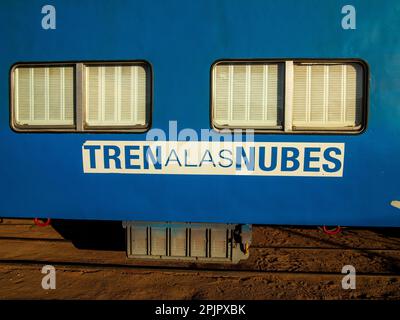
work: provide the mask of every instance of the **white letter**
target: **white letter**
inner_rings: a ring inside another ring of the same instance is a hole
[[[348,273],[342,280],[342,288],[346,290],[351,289],[356,289],[356,269],[351,265],[345,265],[342,269],[341,273],[342,272],[344,274]]]
[[[50,5],[46,5],[42,7],[42,11],[40,12],[43,14],[47,14],[43,17],[42,22],[42,28],[46,30],[51,29],[56,29],[56,10],[54,6]]]
[[[54,267],[50,265],[47,265],[43,267],[41,273],[44,274],[48,274],[42,278],[42,288],[46,290],[51,289],[56,289],[56,271]]]
[[[342,9],[342,14],[346,14],[342,19],[342,27],[344,30],[353,29],[353,30],[356,29],[356,10],[354,6],[350,5],[345,5]]]

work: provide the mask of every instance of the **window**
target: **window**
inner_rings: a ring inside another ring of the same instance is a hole
[[[358,64],[353,63],[345,64],[300,64],[294,64],[294,74],[293,113],[293,129],[328,129],[330,128],[356,130],[361,126],[363,79],[363,74],[362,67]]]
[[[214,64],[212,71],[211,114],[214,128],[219,129],[226,129],[249,128],[264,132],[289,132],[296,133],[319,132],[360,132],[365,124],[366,68],[362,62],[347,61],[308,61],[246,61],[230,62],[224,61]]]
[[[283,90],[283,64],[273,63],[258,64],[254,63],[239,63],[237,64],[218,64],[214,70],[214,87],[213,93],[215,124],[222,127],[282,128]]]
[[[12,70],[12,127],[18,131],[75,131],[79,132],[88,131],[122,131],[131,132],[148,130],[150,120],[151,93],[151,72],[148,64],[140,62],[107,63],[98,64],[92,63],[77,63],[69,65],[54,64],[50,65],[17,65]]]
[[[74,68],[71,66],[62,66],[58,67],[17,67],[14,71],[14,94],[15,124],[19,127],[49,126],[66,127],[74,125],[74,98],[73,94],[74,78]]]
[[[146,72],[143,66],[87,66],[85,69],[86,93],[86,116],[85,120],[88,127],[101,127],[105,126],[112,127],[118,126],[125,127],[146,126]]]

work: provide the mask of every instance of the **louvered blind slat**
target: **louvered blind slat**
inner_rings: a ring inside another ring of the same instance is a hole
[[[252,64],[221,64],[214,67],[213,106],[214,123],[218,126],[225,127],[275,128],[282,125],[283,91],[283,65],[276,63],[260,64],[262,63],[256,63]]]
[[[146,71],[143,66],[138,66],[86,66],[86,123],[90,126],[133,126],[146,124]]]
[[[36,67],[32,68],[24,67],[17,67],[14,72],[14,98],[15,118],[17,125],[34,125],[51,126],[74,125],[74,96],[73,92],[74,78],[74,71],[73,67]]]
[[[361,125],[362,107],[362,100],[363,94],[362,90],[363,78],[362,69],[360,65],[353,63],[345,64],[295,64],[294,69],[293,119],[293,126],[300,128],[355,128]]]

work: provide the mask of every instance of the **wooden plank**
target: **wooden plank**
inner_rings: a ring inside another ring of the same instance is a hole
[[[188,299],[192,298],[219,299],[344,299],[352,298],[400,299],[400,238],[398,229],[346,229],[343,234],[335,236],[326,235],[316,228],[305,228],[254,226],[253,241],[249,259],[235,265],[181,263],[164,261],[147,261],[127,260],[124,251],[123,231],[119,223],[95,222],[55,221],[54,226],[42,228],[35,226],[31,220],[6,219],[0,226],[0,298],[24,298],[153,299]],[[41,278],[40,267],[47,263],[54,264],[58,271],[57,276],[58,290],[46,291],[40,288]],[[357,270],[357,290],[346,291],[341,288],[342,266],[352,264]],[[172,267],[170,271],[153,267]],[[188,271],[194,268],[200,268],[194,271]]]
[[[400,276],[357,276],[356,290],[344,290],[341,285],[342,275],[276,274],[266,273],[262,275],[241,273],[225,274],[206,272],[190,272],[182,271],[178,272],[119,269],[104,269],[56,266],[57,273],[56,290],[42,290],[41,285],[42,276],[40,264],[36,266],[28,265],[19,266],[11,265],[0,265],[0,299],[170,299],[210,299],[221,300],[250,299],[254,300],[279,299],[400,299]]]
[[[4,238],[27,239],[25,240],[34,239],[65,239],[57,231],[50,227],[43,228],[32,225],[0,225],[0,239]]]
[[[34,225],[33,220],[34,219],[18,219],[2,218],[2,223],[0,223],[0,225]]]
[[[278,247],[282,248],[286,247],[303,248],[336,248],[344,250],[351,249],[383,249],[400,250],[400,228],[394,229],[357,229],[347,228],[340,234],[332,236],[324,234],[321,230],[316,227],[303,228],[295,227],[267,226],[254,225],[253,230],[253,247]],[[42,239],[66,239],[76,243],[83,238],[93,237],[92,245],[99,240],[104,241],[104,235],[107,235],[107,241],[110,243],[123,238],[123,230],[120,222],[67,221],[57,220],[53,221],[53,226],[44,228],[35,226],[32,220],[22,219],[5,219],[2,225],[0,223],[0,237],[6,237]]]
[[[327,249],[281,248],[262,248],[253,250],[248,260],[243,265],[251,267],[255,269],[266,271],[309,272],[341,272],[343,266],[347,265],[351,265],[355,267],[358,273],[372,273],[379,274],[381,273],[400,274],[400,251],[394,250],[353,250]]]
[[[325,248],[356,249],[393,249],[400,250],[400,228],[370,229],[345,228],[342,233],[335,235],[328,235],[324,233],[317,227],[309,228],[271,226],[255,226],[253,234],[253,245],[259,247],[302,247]]]
[[[120,240],[124,238],[124,232],[121,222],[84,221],[69,221],[53,220],[51,226],[41,227],[34,224],[33,220],[29,220],[23,219],[19,220],[15,219],[4,219],[3,223],[0,224],[0,238],[10,238],[31,240],[38,239],[50,240],[51,239],[63,239],[74,242],[84,242],[84,240],[91,244],[99,240],[102,242],[106,239],[110,246],[112,247],[113,242]],[[103,237],[107,234],[107,238]]]
[[[142,261],[126,259],[124,251],[106,251],[78,249],[70,242],[51,242],[8,240],[0,240],[0,259],[14,261],[35,261],[59,263],[65,262],[74,263],[108,264],[127,265],[158,266],[162,265],[180,267],[194,266],[202,268],[253,270],[275,272],[295,272],[340,273],[343,266],[349,264],[354,266],[358,273],[399,274],[400,269],[400,251],[392,250],[348,250],[344,251],[336,249],[268,248],[258,248],[252,249],[249,259],[243,261],[236,265],[181,263],[170,261]]]

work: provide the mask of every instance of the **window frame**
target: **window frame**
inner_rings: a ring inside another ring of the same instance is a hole
[[[243,130],[250,129],[256,134],[281,134],[285,135],[289,134],[294,135],[304,134],[309,135],[317,134],[332,135],[357,135],[362,133],[366,130],[368,121],[369,97],[369,66],[364,60],[356,58],[321,59],[303,58],[293,58],[277,59],[220,59],[214,62],[210,68],[210,89],[209,104],[210,128],[220,133],[234,132],[238,130]],[[294,82],[293,82],[293,66],[298,63],[332,64],[339,63],[352,63],[360,65],[362,69],[363,79],[362,87],[363,91],[361,110],[361,122],[359,126],[350,128],[345,127],[341,128],[310,128],[298,127],[297,129],[293,126],[292,119],[288,120],[292,115],[293,107],[292,102],[287,109],[288,92],[293,97]],[[282,63],[284,66],[283,92],[282,129],[277,129],[259,128],[248,126],[226,126],[220,127],[215,123],[214,118],[213,92],[214,86],[214,73],[215,67],[221,64],[244,64],[246,63]],[[288,70],[288,64],[290,69],[290,63],[292,67],[292,70]]]
[[[38,131],[46,131],[46,132],[55,130],[65,132],[74,132],[76,127],[76,68],[74,63],[64,62],[58,63],[24,63],[14,64],[11,69],[10,74],[10,114],[11,128],[15,131],[19,132]],[[51,124],[47,125],[43,124],[30,124],[22,125],[17,122],[16,109],[14,102],[15,96],[15,70],[18,68],[44,68],[47,67],[73,67],[73,123],[72,125],[57,125]]]
[[[53,62],[20,62],[16,63],[11,66],[9,75],[10,83],[9,99],[10,117],[10,126],[13,131],[20,133],[114,133],[144,133],[151,129],[152,123],[153,99],[153,69],[151,64],[145,60],[129,60],[127,61],[75,61]],[[145,125],[135,126],[124,125],[90,126],[86,125],[85,120],[86,107],[85,98],[85,74],[84,70],[85,66],[94,66],[102,66],[142,65],[146,73],[146,121]],[[15,96],[14,75],[17,68],[25,67],[29,68],[40,67],[61,67],[64,66],[73,67],[74,72],[73,77],[74,81],[73,86],[73,103],[74,125],[22,125],[17,122],[16,115],[16,109],[14,103]]]
[[[266,126],[263,128],[252,126],[226,126],[218,127],[214,121],[214,117],[213,98],[213,90],[215,86],[214,81],[215,76],[214,69],[219,65],[225,65],[229,66],[234,65],[245,65],[251,60],[242,60],[228,61],[222,60],[213,64],[211,71],[211,87],[210,94],[211,114],[212,118],[211,120],[213,128],[214,129],[218,128],[220,131],[225,130],[249,129],[257,131],[264,130],[269,132],[274,131],[280,132],[278,131],[284,130],[284,111],[285,101],[284,97],[285,93],[285,81],[282,82],[282,94],[283,92],[282,101],[282,116],[280,124],[272,126]],[[281,61],[277,60],[265,60],[261,61],[255,60],[250,61],[256,65],[271,64],[282,65],[283,70],[283,74],[285,73],[285,63]],[[282,79],[285,80],[285,74]]]

